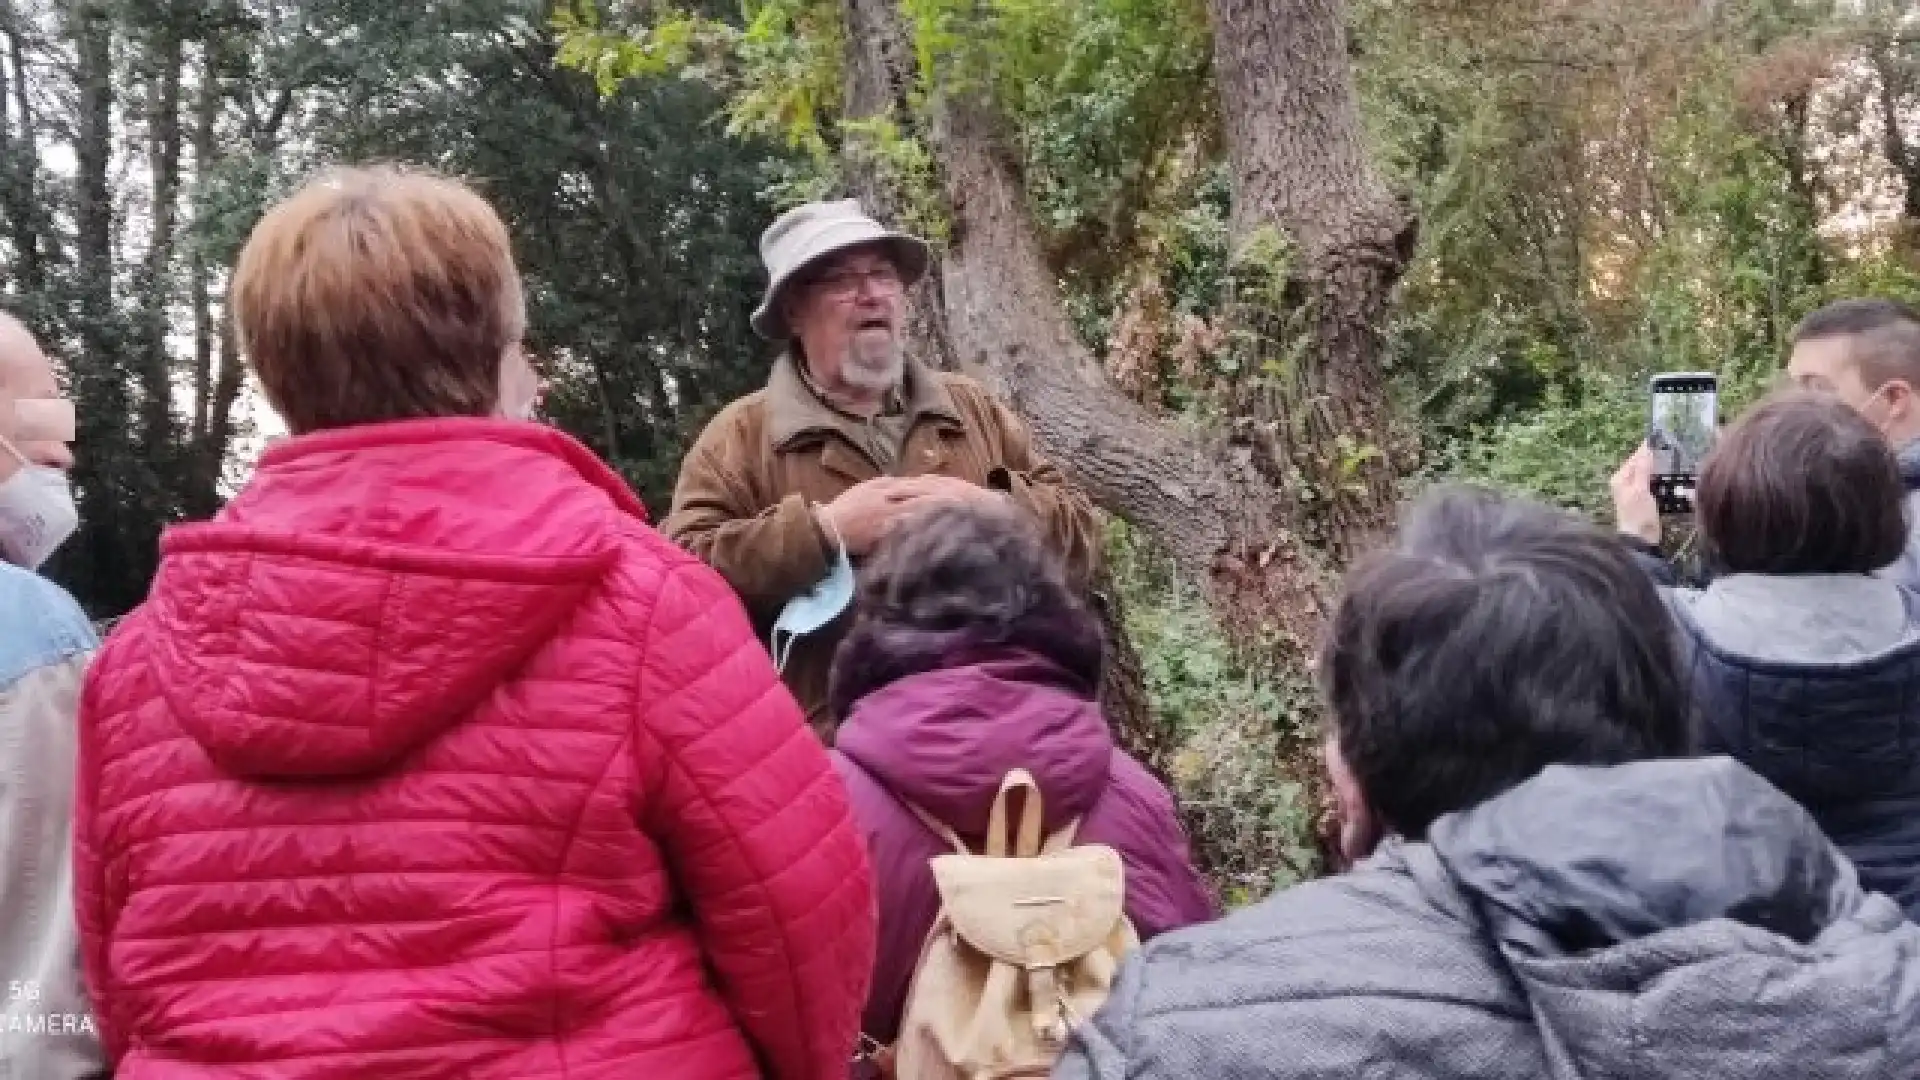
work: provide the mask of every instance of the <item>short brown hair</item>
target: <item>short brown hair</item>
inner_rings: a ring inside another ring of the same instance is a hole
[[[1697,519],[1704,540],[1728,573],[1817,574],[1869,573],[1895,562],[1906,548],[1905,492],[1894,456],[1879,432],[1853,409],[1833,396],[1796,390],[1774,394],[1742,417],[1725,434],[1703,464],[1696,494]]]
[[[1859,373],[1863,384],[1874,390],[1897,378],[1916,383],[1920,390],[1920,311],[1893,300],[1860,298],[1836,301],[1810,313],[1796,327],[1792,336],[1793,344],[1841,338],[1851,339],[1846,354]]]
[[[505,225],[484,200],[458,182],[425,172],[382,167],[338,170],[322,176],[271,209],[255,227],[235,269],[232,293],[237,330],[266,396],[294,433],[415,417],[485,415],[497,405],[500,364],[524,332],[524,303]]]

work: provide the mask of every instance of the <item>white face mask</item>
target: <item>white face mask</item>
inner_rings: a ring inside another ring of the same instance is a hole
[[[60,469],[24,462],[20,469],[0,486],[0,553],[9,562],[30,570],[37,570],[78,528],[78,516],[68,478]],[[5,450],[19,456],[12,446],[0,440]]]
[[[770,648],[777,671],[783,674],[793,645],[799,638],[816,632],[834,621],[851,606],[856,590],[856,579],[844,543],[836,533],[834,537],[836,552],[826,576],[806,592],[790,599],[779,614],[771,635]]]

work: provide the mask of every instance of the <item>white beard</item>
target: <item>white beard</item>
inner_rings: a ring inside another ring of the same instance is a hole
[[[871,393],[883,393],[898,387],[903,376],[904,352],[895,336],[857,334],[847,347],[840,366],[840,379],[851,389]]]

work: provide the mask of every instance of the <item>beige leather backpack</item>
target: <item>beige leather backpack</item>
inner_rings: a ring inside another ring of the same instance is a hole
[[[1042,842],[1043,809],[1040,790],[1026,769],[1008,772],[992,807],[984,854],[974,854],[952,830],[916,806],[910,809],[955,848],[930,862],[942,906],[924,947],[910,987],[897,1042],[874,1057],[884,1072],[903,1080],[995,1080],[1048,1076],[1073,1027],[1085,1021],[1107,998],[1120,961],[1140,943],[1124,911],[1124,866],[1118,853],[1106,845],[1072,845],[1077,819]],[[1010,796],[1023,796],[1021,819],[1012,851],[1008,850],[1007,824]]]

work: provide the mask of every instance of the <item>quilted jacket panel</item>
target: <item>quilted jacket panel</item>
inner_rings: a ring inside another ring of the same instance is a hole
[[[91,671],[84,701],[76,835],[77,887],[89,982],[118,1077],[418,1078],[843,1077],[872,963],[874,909],[868,869],[840,784],[721,579],[654,533],[621,481],[566,435],[533,425],[462,419],[386,424],[304,437],[272,448],[246,491],[213,522],[171,530],[150,601],[118,627]]]

